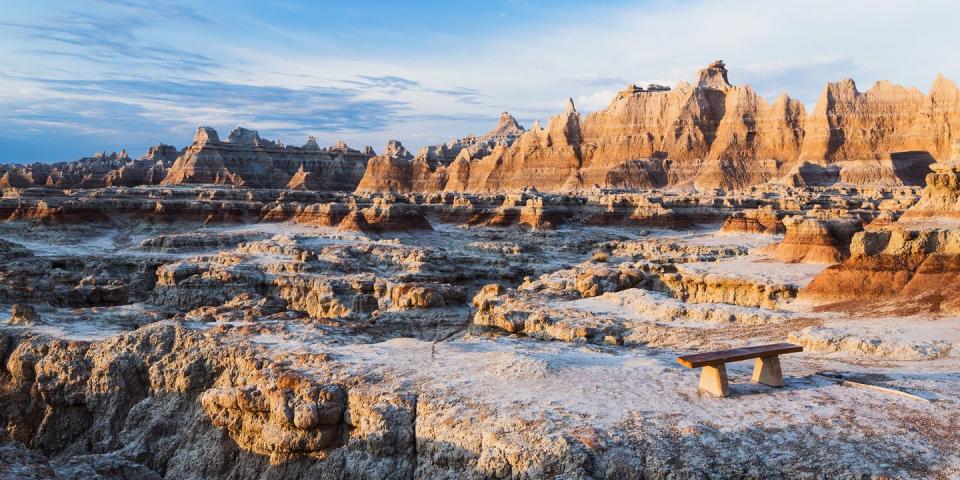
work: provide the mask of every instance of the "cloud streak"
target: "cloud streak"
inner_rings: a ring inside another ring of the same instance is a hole
[[[6,21],[0,22],[0,27],[14,32],[38,47],[29,47],[25,51],[32,54],[75,58],[107,65],[123,70],[150,67],[161,71],[198,72],[207,73],[223,66],[220,62],[202,53],[177,48],[162,44],[145,42],[136,32],[148,26],[143,15],[107,16],[73,12],[69,14],[45,17],[35,22],[18,22]],[[188,18],[194,18],[193,14],[180,12]]]

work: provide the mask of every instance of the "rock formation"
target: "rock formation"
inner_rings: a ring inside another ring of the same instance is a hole
[[[416,156],[412,156],[395,141],[391,141],[383,155],[372,161],[357,188],[358,192],[390,191],[395,192],[437,192],[445,190],[460,191],[466,190],[471,160],[486,156],[503,146],[509,146],[523,134],[524,130],[509,113],[503,112],[496,127],[482,136],[471,135],[439,145],[425,147],[418,152]]]
[[[960,280],[960,231],[939,229],[912,230],[895,225],[878,231],[866,231],[855,234],[850,246],[851,256],[849,260],[828,269],[814,279],[801,293],[802,299],[820,304],[836,303],[841,308],[858,308],[868,310],[877,303],[886,304],[885,311],[895,311],[899,316],[923,312],[960,313],[960,306],[956,294],[956,286]]]
[[[957,161],[953,160],[932,165],[934,172],[927,175],[926,186],[917,202],[908,208],[897,220],[854,235],[850,244],[850,259],[828,269],[814,279],[802,292],[801,299],[818,304],[837,304],[837,308],[848,308],[866,310],[881,308],[885,311],[896,310],[900,315],[921,312],[946,313],[959,313],[960,309],[956,294],[956,286],[960,276],[960,233],[956,221],[960,214],[960,175],[957,168]],[[955,158],[960,158],[955,149],[951,154]]]
[[[784,218],[785,234],[784,239],[769,249],[769,253],[778,260],[789,263],[812,263],[833,264],[841,261],[849,256],[849,245],[854,234],[863,229],[859,221],[847,219],[807,218],[800,216],[793,216]]]
[[[356,188],[356,192],[409,192],[412,188],[413,157],[399,141],[391,140],[387,145],[383,153],[369,160],[364,174]]]
[[[829,84],[809,116],[801,103],[783,94],[769,104],[748,86],[731,86],[725,64],[718,61],[699,71],[696,84],[682,83],[671,89],[643,89],[631,86],[617,94],[607,108],[582,118],[569,101],[566,112],[549,120],[546,128],[536,126],[487,153],[456,156],[439,146],[425,150],[407,170],[371,171],[368,176],[390,175],[414,178],[397,184],[398,191],[451,191],[484,192],[517,191],[530,186],[542,191],[569,191],[599,186],[605,188],[649,188],[694,186],[700,189],[750,187],[774,180],[794,185],[921,185],[933,161],[948,158],[951,143],[960,137],[960,101],[955,84],[939,76],[928,94],[883,82],[861,93],[851,79]],[[377,185],[371,178],[366,185]]]
[[[920,200],[905,212],[901,219],[905,221],[938,218],[948,218],[955,219],[960,218],[960,152],[955,151],[951,161],[942,162],[932,165],[933,172],[926,176],[926,185]],[[960,142],[957,142],[955,149],[960,150]]]
[[[722,231],[727,232],[759,233],[768,234],[781,234],[786,232],[786,228],[783,221],[784,214],[776,209],[769,207],[759,209],[747,210],[735,213],[726,219],[722,227]]]
[[[303,147],[286,146],[260,137],[258,132],[240,127],[231,132],[226,141],[221,141],[216,131],[208,127],[199,127],[193,142],[173,164],[162,183],[166,185],[189,184],[221,184],[262,188],[289,188],[323,190],[353,190],[363,174],[370,155],[351,149],[341,143],[326,149],[319,148],[312,136]]]

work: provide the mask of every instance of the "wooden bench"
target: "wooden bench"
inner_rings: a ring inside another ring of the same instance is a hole
[[[702,368],[699,389],[706,391],[718,397],[727,397],[729,392],[727,374],[725,364],[755,358],[756,360],[752,378],[753,383],[759,383],[775,387],[783,386],[784,382],[779,360],[779,355],[803,351],[803,346],[788,343],[773,344],[694,354],[682,356],[677,358],[678,363],[688,368]]]

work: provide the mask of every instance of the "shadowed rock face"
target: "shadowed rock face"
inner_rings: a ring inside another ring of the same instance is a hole
[[[342,143],[328,149],[320,149],[312,138],[302,147],[290,147],[260,138],[258,132],[238,127],[232,132],[226,142],[220,141],[215,131],[208,127],[199,127],[192,143],[170,168],[162,183],[166,185],[191,184],[221,184],[262,188],[293,188],[323,190],[353,190],[363,174],[370,155],[348,148]]]
[[[109,155],[102,153],[72,162],[62,162],[51,164],[38,163],[29,165],[0,165],[0,171],[4,171],[0,178],[0,188],[11,188],[47,187],[60,189],[71,188],[98,188],[114,186],[156,185],[160,183],[166,175],[167,170],[173,163],[179,154],[175,148],[169,145],[160,144],[150,148],[147,154],[139,159],[132,159],[123,151]]]

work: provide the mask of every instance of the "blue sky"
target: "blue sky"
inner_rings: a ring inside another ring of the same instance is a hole
[[[4,0],[0,13],[0,162],[60,161],[125,147],[136,156],[158,142],[186,146],[198,124],[213,126],[224,135],[237,125],[258,129],[264,137],[301,145],[308,134],[329,145],[341,138],[353,146],[373,145],[378,151],[392,137],[413,148],[490,129],[502,111],[511,111],[525,126],[563,110],[565,99],[572,96],[581,111],[599,110],[628,83],[691,81],[696,69],[714,59],[726,59],[733,84],[749,83],[768,99],[784,91],[812,106],[826,82],[852,76],[863,90],[883,78],[927,91],[937,72],[960,80],[959,39],[955,32],[960,6],[956,1],[812,0],[805,2],[752,0],[593,2],[521,0],[387,2],[276,1]]]

